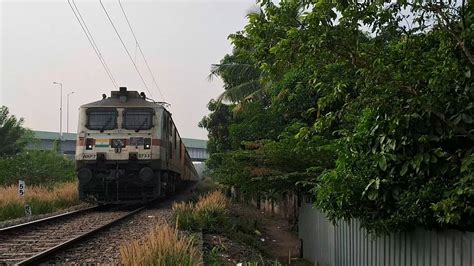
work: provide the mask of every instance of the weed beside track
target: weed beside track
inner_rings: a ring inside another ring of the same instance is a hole
[[[4,187],[0,187],[0,221],[18,218],[25,215],[25,206],[26,204],[30,206],[34,215],[54,212],[63,209],[80,204],[77,189],[77,182],[69,182],[67,183],[61,183],[51,188],[40,186],[31,186],[27,187],[26,195],[22,198],[19,194],[16,186],[12,185]]]
[[[198,249],[195,245],[195,241],[191,236],[180,233],[178,229],[167,224],[157,226],[145,239],[144,241],[134,241],[134,243],[122,245],[120,251],[122,259],[122,263],[125,265],[183,265],[187,266],[196,265],[201,265],[202,263],[200,251]]]

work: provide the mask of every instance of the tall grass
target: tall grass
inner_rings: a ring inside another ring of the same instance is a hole
[[[228,210],[229,202],[223,193],[219,191],[215,191],[199,197],[198,201],[195,203],[175,203],[172,207],[177,224],[180,229],[193,231],[202,230],[215,232],[224,224]]]
[[[228,205],[228,200],[225,196],[221,191],[215,191],[204,195],[200,197],[195,206],[197,212],[223,212],[227,211]]]
[[[140,265],[152,265],[156,266],[179,265],[187,266],[196,265],[202,265],[202,261],[201,256],[194,244],[194,240],[189,236],[180,234],[177,229],[166,224],[164,225],[159,225],[146,237],[144,241],[135,241],[129,244],[125,244],[121,246],[120,251],[122,262],[125,265],[137,266]]]
[[[49,188],[42,186],[28,186],[24,197],[19,196],[17,189],[17,186],[12,185],[3,187],[0,187],[0,221],[17,218],[21,217],[25,215],[24,207],[26,203],[31,206],[33,214],[41,214],[53,212],[76,205],[80,203],[77,190],[77,182],[69,182],[67,183],[60,183],[51,188]]]
[[[179,233],[178,228],[188,230],[199,230],[205,228],[214,228],[221,224],[226,214],[229,203],[225,195],[218,190],[200,197],[196,203],[177,203],[173,204],[172,208],[177,221],[177,228],[170,227],[169,225],[160,225],[146,237],[144,241],[135,241],[129,244],[125,244],[121,246],[120,251],[123,265],[155,265],[159,266],[163,265],[183,265],[187,266],[203,264],[201,256],[194,244],[194,240],[189,236]]]

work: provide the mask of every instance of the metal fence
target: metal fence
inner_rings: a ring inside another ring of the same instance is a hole
[[[349,222],[342,221],[334,225],[320,212],[312,207],[311,203],[301,203],[298,222],[298,233],[302,243],[302,252],[304,258],[321,266],[367,266],[377,265],[426,266],[474,266],[474,233],[449,230],[437,232],[417,229],[412,232],[394,234],[378,237],[368,234],[366,230],[360,228],[360,224],[355,218]]]

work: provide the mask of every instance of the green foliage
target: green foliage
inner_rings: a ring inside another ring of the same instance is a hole
[[[188,204],[182,203],[184,204],[176,205],[173,207],[174,215],[177,224],[180,229],[180,230],[193,231],[191,232],[199,231],[203,228],[199,221],[197,212],[194,209],[192,204]]]
[[[208,105],[208,109],[212,112],[208,116],[203,118],[199,123],[199,127],[206,128],[208,131],[209,136],[208,149],[210,153],[229,150],[231,146],[229,138],[229,125],[233,119],[231,110],[229,106],[221,104],[213,100],[211,100]]]
[[[54,140],[53,144],[53,148],[52,150],[57,153],[59,153],[57,154],[61,153],[61,141],[59,139],[55,139],[57,140]]]
[[[19,179],[25,180],[27,184],[34,185],[50,185],[59,182],[73,181],[75,176],[74,166],[74,162],[57,154],[55,151],[34,151],[25,151],[16,155],[0,158],[0,184],[4,185],[15,184],[17,183]]]
[[[259,80],[261,95],[249,100],[245,91],[238,97],[231,98],[233,105],[220,104],[218,109],[210,103],[211,113],[201,125],[209,131],[211,156],[206,165],[222,184],[239,187],[244,193],[283,194],[290,190],[315,194],[317,206],[332,219],[360,218],[363,227],[376,232],[387,232],[407,230],[416,226],[473,230],[473,200],[474,94],[472,74],[474,70],[474,9],[471,3],[435,3],[418,1],[390,3],[377,2],[351,3],[344,1],[284,1],[275,6],[271,1],[261,0],[261,12],[248,14],[248,23],[243,30],[229,36],[235,48],[233,54],[225,57],[221,64],[231,66],[211,73],[223,78],[226,90],[252,80]]]
[[[467,221],[467,225],[464,227],[471,228],[474,226],[474,222],[471,218],[474,212],[474,206],[471,204],[474,200],[474,189],[473,185],[474,181],[474,173],[473,169],[474,157],[472,153],[471,155],[465,157],[461,165],[461,173],[463,177],[447,190],[443,191],[443,198],[432,206],[435,216],[440,224],[455,225],[459,224],[460,222]]]
[[[0,109],[0,157],[11,155],[14,155],[19,152],[21,152],[31,139],[32,135],[31,131],[30,131],[22,127],[24,121],[23,118],[17,119],[14,115],[10,115],[8,108],[5,106],[1,106]]]
[[[173,206],[174,215],[178,226],[181,230],[196,231],[204,230],[207,232],[218,232],[227,219],[228,199],[219,191],[216,191],[200,196],[196,203],[175,203]]]

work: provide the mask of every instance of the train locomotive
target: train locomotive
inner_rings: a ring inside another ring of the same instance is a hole
[[[109,98],[104,94],[101,100],[83,105],[79,108],[79,120],[75,158],[77,175],[79,182],[79,196],[82,201],[98,203],[121,203],[144,202],[175,193],[178,188],[186,182],[199,180],[198,175],[173,121],[170,112],[161,104],[149,100],[143,92],[128,91],[126,87],[120,87],[118,91],[112,91]]]

